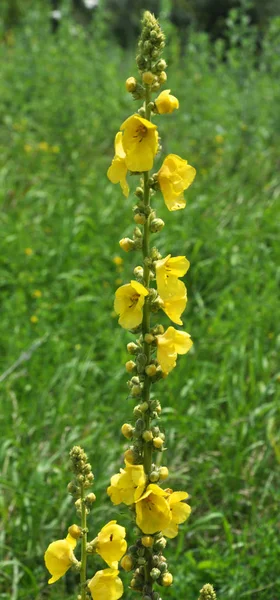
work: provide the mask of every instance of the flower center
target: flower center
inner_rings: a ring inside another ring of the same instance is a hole
[[[136,293],[134,294],[130,297],[130,302],[131,302],[129,306],[130,309],[134,307],[137,303],[140,296],[140,295]]]
[[[142,124],[141,124],[136,128],[135,133],[137,134],[133,136],[138,139],[136,140],[139,141],[140,144],[145,136],[146,136],[147,132],[147,128]]]

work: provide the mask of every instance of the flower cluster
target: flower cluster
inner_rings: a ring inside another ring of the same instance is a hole
[[[80,573],[81,585],[81,594],[80,598],[85,600],[91,596],[93,600],[104,600],[105,596],[109,600],[118,600],[123,594],[123,585],[119,576],[118,563],[127,551],[126,533],[125,528],[121,526],[114,520],[106,524],[91,542],[87,542],[86,516],[89,512],[96,498],[94,493],[85,494],[85,490],[91,486],[94,478],[85,453],[79,446],[75,446],[70,453],[74,475],[74,480],[69,483],[68,490],[75,499],[75,504],[78,515],[81,516],[81,526],[74,524],[69,527],[66,538],[52,542],[48,547],[44,555],[46,567],[51,575],[48,583],[52,584],[65,575],[69,568],[73,567]],[[86,555],[99,554],[109,567],[98,571],[90,580],[86,580]],[[74,553],[78,540],[81,540],[81,561],[77,559]]]
[[[187,291],[183,279],[191,265],[185,256],[161,255],[155,247],[150,248],[150,236],[160,231],[164,226],[164,221],[158,217],[150,201],[159,190],[169,211],[181,210],[187,205],[183,194],[193,181],[197,171],[186,160],[174,154],[166,156],[157,172],[151,175],[156,156],[161,149],[157,124],[152,123],[150,117],[169,114],[180,107],[178,99],[165,88],[153,101],[152,96],[167,80],[166,63],[160,56],[164,46],[164,36],[155,17],[146,11],[143,20],[143,27],[139,43],[139,53],[136,59],[141,78],[129,77],[126,82],[126,88],[136,100],[144,100],[143,105],[122,123],[115,138],[115,154],[107,175],[112,183],[120,183],[124,196],[129,197],[128,175],[140,175],[140,183],[135,191],[136,205],[132,208],[136,225],[132,237],[120,239],[120,246],[125,252],[138,251],[142,253],[142,264],[135,266],[132,280],[116,290],[114,308],[119,317],[120,326],[137,335],[136,341],[129,342],[127,349],[132,358],[126,362],[126,369],[130,376],[128,383],[130,395],[137,401],[133,411],[134,423],[123,423],[122,430],[124,437],[131,442],[125,454],[125,464],[118,474],[113,475],[107,491],[114,505],[125,504],[131,508],[139,534],[138,538],[121,561],[121,566],[127,571],[134,571],[130,585],[132,589],[140,591],[145,599],[157,600],[161,597],[154,589],[154,582],[164,587],[171,585],[173,580],[163,553],[167,538],[174,538],[178,533],[179,525],[189,517],[192,508],[185,502],[189,495],[184,491],[177,491],[161,486],[168,476],[167,466],[160,466],[160,458],[165,448],[165,435],[158,425],[162,403],[151,394],[151,387],[175,368],[178,354],[186,354],[193,345],[188,333],[169,325],[165,331],[162,324],[151,324],[151,317],[162,310],[174,325],[183,325],[182,316],[187,304]],[[153,453],[158,453],[156,461]]]

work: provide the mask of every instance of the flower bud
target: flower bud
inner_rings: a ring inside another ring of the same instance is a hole
[[[155,78],[155,76],[151,71],[147,71],[142,74],[142,80],[144,84],[151,85],[153,82]]]
[[[148,548],[153,546],[154,541],[152,536],[144,536],[141,538],[141,542],[144,547]]]
[[[124,436],[125,438],[130,439],[132,438],[133,434],[133,429],[132,425],[126,423],[124,424],[123,424],[121,428],[121,432]]]
[[[96,495],[92,492],[93,493],[88,494],[85,499],[85,503],[88,508],[96,501]]]
[[[157,580],[161,575],[161,573],[159,569],[158,568],[154,568],[150,571],[150,575],[153,580]]]
[[[131,393],[132,397],[136,397],[140,395],[141,395],[142,390],[140,385],[133,385],[131,389]]]
[[[155,544],[155,548],[157,551],[161,551],[165,549],[167,543],[165,538],[163,537],[162,537],[157,540],[156,540]]]
[[[163,466],[162,465],[159,469],[159,474],[160,480],[162,480],[163,481],[167,479],[169,475],[169,471],[167,467]]]
[[[165,60],[163,59],[161,59],[157,62],[156,67],[157,71],[161,72],[166,70],[165,69],[167,68],[167,64]]]
[[[157,370],[157,369],[156,365],[152,364],[149,364],[145,369],[146,374],[150,377],[152,377],[156,374]]]
[[[125,87],[126,85],[126,90],[130,93],[134,92],[136,89],[137,82],[135,78],[136,77],[130,77],[126,80]]]
[[[141,116],[143,118],[145,118],[145,109],[142,107],[138,109],[138,113],[140,117]]]
[[[143,278],[144,273],[143,271],[143,267],[140,266],[136,266],[134,269],[134,274],[136,278],[141,279]]]
[[[135,249],[135,242],[129,238],[122,238],[119,242],[120,248],[126,252],[127,252],[131,251]]]
[[[150,223],[150,231],[154,233],[161,231],[165,225],[164,221],[163,220],[159,218],[154,218]]]
[[[159,479],[159,473],[156,471],[152,471],[150,474],[149,479],[152,483],[156,483]]]
[[[134,215],[134,219],[135,223],[143,225],[146,223],[146,216],[142,213],[137,213]]]
[[[203,587],[200,591],[200,595],[198,600],[216,600],[216,594],[214,589],[212,585],[211,584],[207,584],[203,586]]]
[[[159,74],[158,78],[160,83],[162,84],[166,82],[167,80],[167,75],[165,71],[163,71]]]
[[[142,416],[142,412],[140,406],[142,405],[136,405],[133,410],[133,415],[137,418],[138,416],[138,418]]]
[[[144,337],[144,340],[147,344],[151,344],[155,339],[153,335],[149,333],[146,333]]]
[[[135,424],[135,430],[136,432],[140,432],[140,434],[143,430],[145,426],[145,421],[143,419],[139,418],[139,420],[138,418]]]
[[[126,371],[130,373],[131,372],[136,369],[136,363],[134,361],[130,360],[128,361],[127,361],[125,365]]]
[[[164,443],[162,439],[160,438],[162,437],[155,437],[153,440],[153,444],[155,448],[161,450],[162,448]]]
[[[173,577],[171,573],[169,572],[167,572],[162,575],[162,580],[161,578],[162,584],[163,586],[168,587],[172,584],[173,580]]]
[[[121,567],[127,572],[131,571],[134,565],[134,562],[132,556],[128,554],[127,554],[121,559],[120,563]]]
[[[143,432],[142,437],[143,438],[145,442],[151,442],[153,440],[153,436],[151,431],[149,430],[147,430]]]
[[[139,410],[143,413],[147,412],[147,411],[149,408],[149,406],[147,402],[146,401],[144,402],[139,405],[137,406],[139,406]]]
[[[134,234],[135,238],[142,238],[143,236],[142,232],[137,226],[134,230]]]
[[[158,91],[160,87],[160,85],[159,81],[155,81],[153,85],[152,86],[152,91]]]
[[[68,533],[75,539],[79,539],[81,535],[81,529],[78,525],[74,524],[68,528]]]
[[[143,188],[141,188],[140,186],[136,188],[135,194],[138,198],[142,199],[144,194]]]
[[[129,354],[136,354],[139,348],[134,342],[131,342],[127,344],[127,350]]]
[[[124,452],[124,457],[129,463],[134,464],[134,461],[135,455],[132,449],[130,448]]]

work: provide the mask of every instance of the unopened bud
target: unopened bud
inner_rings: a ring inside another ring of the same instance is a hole
[[[134,219],[135,223],[140,224],[142,225],[146,223],[146,216],[142,213],[138,213],[134,215]]]
[[[140,117],[141,116],[143,118],[145,118],[146,112],[145,114],[145,109],[142,107],[138,109],[138,113]]]
[[[141,405],[136,405],[133,410],[133,415],[137,418],[138,418],[142,416],[142,412],[140,408]]]
[[[135,456],[133,451],[130,447],[129,449],[125,451],[124,456],[124,457],[130,464],[134,464],[134,460]]]
[[[133,385],[131,389],[131,393],[132,397],[136,397],[140,395],[141,395],[142,390],[140,385]]]
[[[75,539],[79,539],[81,535],[81,529],[78,525],[74,524],[68,528],[68,533]]]
[[[144,341],[148,344],[151,344],[154,340],[155,339],[153,335],[149,333],[146,333],[144,337]]]
[[[200,593],[199,600],[216,600],[216,594],[214,589],[212,585],[211,584],[207,584],[203,586],[203,587],[200,591]]]
[[[122,238],[119,242],[120,248],[126,252],[127,252],[131,251],[135,249],[135,242],[129,238]]]
[[[121,559],[120,563],[121,567],[127,572],[131,571],[133,567],[134,563],[132,556],[128,554],[127,554]]]
[[[150,571],[150,575],[153,580],[157,580],[161,575],[161,573],[159,569],[158,568],[154,568]]]
[[[132,438],[133,434],[133,428],[130,424],[124,423],[121,428],[121,432],[124,436],[125,438],[130,439]]]
[[[126,85],[126,90],[130,93],[134,92],[136,89],[137,82],[135,78],[136,77],[130,77],[126,80],[125,87]]]
[[[143,188],[141,188],[140,186],[136,188],[135,194],[137,197],[142,199],[144,194]]]
[[[164,537],[160,537],[155,543],[155,549],[158,551],[163,551],[165,548],[167,543],[165,538]]]
[[[138,347],[134,342],[131,342],[127,344],[127,350],[129,354],[136,354],[139,348]]]
[[[85,503],[87,507],[90,507],[96,500],[96,495],[93,493],[91,493],[87,495],[85,499]]]
[[[147,71],[142,74],[142,80],[144,84],[146,84],[151,85],[153,82],[155,78],[155,76],[151,71]]]
[[[130,373],[131,372],[136,369],[136,363],[134,361],[130,360],[128,361],[127,361],[125,365],[126,371]]]
[[[147,430],[143,432],[142,437],[143,438],[145,442],[151,442],[153,440],[153,436],[151,431],[149,430]]]
[[[144,547],[148,548],[153,546],[154,540],[152,536],[144,536],[141,538],[141,542]]]
[[[155,448],[161,450],[162,448],[164,443],[162,439],[160,438],[162,437],[155,437],[153,440],[153,444]]]
[[[150,377],[152,377],[156,374],[157,370],[157,369],[156,365],[152,364],[149,364],[145,369],[146,374]]]
[[[159,473],[156,471],[152,471],[149,476],[149,480],[153,483],[156,483],[159,479]]]
[[[139,279],[143,278],[144,273],[143,271],[143,267],[139,266],[136,266],[134,269],[134,273],[135,277],[137,277]]]
[[[139,405],[138,406],[140,411],[143,413],[147,412],[147,411],[149,407],[148,403],[146,402],[144,402]]]
[[[157,71],[161,72],[166,70],[167,64],[165,60],[163,59],[161,59],[157,62],[156,67]]]
[[[163,71],[159,74],[158,78],[160,83],[162,84],[166,82],[167,80],[167,75],[165,71]]]
[[[167,467],[163,466],[162,465],[159,469],[159,475],[161,480],[163,481],[168,478],[169,474],[169,471]]]
[[[172,584],[173,580],[173,577],[171,573],[169,572],[167,572],[162,575],[162,580],[161,578],[162,584],[163,586],[168,587]]]
[[[154,218],[150,223],[150,231],[154,233],[158,232],[162,230],[165,224],[163,220],[159,218]]]

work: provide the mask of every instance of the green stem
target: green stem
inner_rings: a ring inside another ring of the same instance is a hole
[[[85,493],[83,485],[81,485],[81,525],[82,529],[81,552],[81,569],[80,573],[81,595],[81,600],[86,600],[86,591],[87,569],[87,527],[86,508],[84,500],[85,496]]]
[[[150,270],[147,261],[150,256],[150,240],[149,219],[148,217],[146,223],[144,224],[143,239],[143,247],[144,275],[144,284],[148,289],[150,282]],[[149,477],[151,471],[152,459],[152,447],[151,443],[144,442],[144,449],[143,464],[145,472]],[[148,297],[146,297],[143,309],[142,332],[144,338],[145,338],[145,334],[150,332],[150,307]],[[147,170],[144,174],[144,195],[143,200],[146,208],[150,208],[150,198],[149,173]],[[149,404],[150,396],[150,388],[151,382],[149,377],[145,373],[144,377],[143,400]],[[146,85],[145,110],[145,118],[150,121],[151,111],[149,105],[151,97],[150,85]],[[150,345],[144,341],[144,353],[147,359],[147,365],[150,361]],[[150,421],[149,410],[145,414],[145,427],[148,431],[150,427]]]

